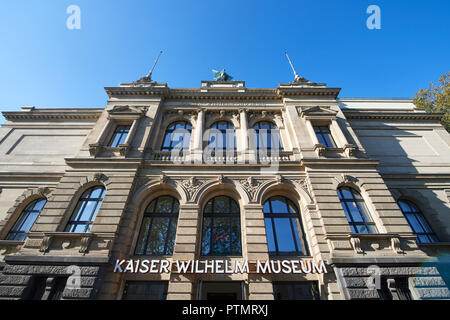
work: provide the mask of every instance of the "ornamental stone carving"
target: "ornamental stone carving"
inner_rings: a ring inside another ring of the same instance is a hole
[[[188,200],[191,200],[194,195],[200,188],[204,183],[205,182],[204,180],[200,180],[194,177],[189,178],[191,179],[183,180],[182,179],[181,184],[184,188],[187,194],[188,198]]]
[[[261,186],[263,181],[255,179],[252,177],[247,178],[249,179],[239,180],[239,182],[243,188],[247,193],[251,202],[255,202],[256,200],[257,192],[260,187]]]

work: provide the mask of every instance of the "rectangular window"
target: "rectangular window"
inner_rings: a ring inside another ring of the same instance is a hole
[[[109,146],[112,147],[116,148],[120,146],[118,145],[124,144],[126,140],[130,130],[130,126],[117,126],[115,130],[110,143]]]
[[[166,300],[167,296],[168,281],[126,281],[125,287],[122,298],[124,300]]]
[[[274,282],[273,284],[274,296],[275,300],[320,300],[320,296],[318,288],[317,282],[310,281],[308,282]]]
[[[60,277],[55,279],[53,286],[50,293],[48,297],[48,300],[61,300],[67,281],[68,278],[62,277]]]
[[[319,141],[319,143],[325,145],[325,147],[330,148],[336,148],[336,145],[331,133],[331,132],[328,126],[314,126],[314,130]]]
[[[408,284],[408,277],[400,277],[394,279],[395,283],[395,288],[388,288],[387,279],[382,279],[381,287],[378,291],[381,300],[412,300],[411,292],[410,292]]]

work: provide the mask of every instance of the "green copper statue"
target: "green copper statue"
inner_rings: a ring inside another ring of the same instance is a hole
[[[214,72],[215,81],[231,81],[233,78],[225,72],[225,69],[221,70],[223,71],[212,70],[213,74]]]

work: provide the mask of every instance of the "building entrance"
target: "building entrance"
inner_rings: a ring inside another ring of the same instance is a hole
[[[235,300],[243,300],[244,295],[243,292],[244,288],[244,284],[242,281],[224,282],[214,282],[200,281],[199,286],[199,296],[198,294],[200,300],[226,300],[230,301]]]

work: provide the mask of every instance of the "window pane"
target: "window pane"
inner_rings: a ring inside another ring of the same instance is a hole
[[[39,212],[33,211],[34,212],[29,212],[26,218],[21,227],[16,231],[28,232],[31,228],[35,222],[38,216],[39,216]]]
[[[290,219],[286,218],[274,218],[276,237],[277,235],[278,249],[281,252],[296,252],[295,243],[292,235],[292,231],[290,221]]]
[[[172,255],[174,247],[176,235],[177,225],[177,219],[175,218],[171,218],[170,221],[170,228],[167,234],[168,236],[167,241],[165,254],[168,255]]]
[[[301,228],[300,223],[298,218],[291,218],[292,223],[294,228],[294,234],[296,243],[299,251],[305,253],[303,250],[300,239]]]
[[[152,255],[159,254],[164,254],[164,248],[166,235],[168,230],[169,220],[168,218],[153,218],[152,226],[150,232],[147,250],[146,249],[146,254]]]
[[[240,232],[241,234],[240,223],[239,218],[232,218],[231,221],[232,224],[231,229],[231,254],[240,254],[241,252],[241,245]]]
[[[398,205],[399,205],[401,210],[403,213],[410,212],[410,208],[407,203],[402,201],[398,201]]]
[[[211,253],[211,233],[212,225],[211,227],[212,219],[213,218],[204,218],[203,223],[202,245],[202,253],[203,255],[207,255]]]
[[[411,228],[412,228],[414,233],[424,233],[425,231],[422,227],[417,219],[415,214],[406,214],[405,216],[410,224]]]
[[[357,206],[355,202],[346,202],[350,214],[354,222],[364,222],[364,221]]]
[[[214,213],[228,213],[230,212],[229,207],[229,199],[226,197],[216,197],[214,203]]]
[[[157,199],[157,204],[155,209],[155,213],[171,213],[172,211],[173,198],[171,197],[161,197]]]
[[[38,201],[37,201],[35,205],[33,206],[33,210],[42,211],[42,210],[44,207],[47,201],[48,200],[43,199]]]
[[[267,214],[271,213],[269,201],[266,201],[264,204],[263,212],[266,214]]]
[[[283,198],[275,197],[271,199],[272,212],[275,213],[288,213],[287,205],[284,199]]]
[[[137,242],[136,251],[135,249],[136,254],[141,255],[145,253],[145,244],[148,236],[151,220],[149,217],[145,217],[142,224],[139,237]]]
[[[213,253],[218,255],[231,253],[231,246],[230,248],[231,243],[230,222],[230,218],[214,218],[213,235],[212,234],[213,241]]]
[[[267,238],[268,248],[269,252],[276,252],[276,249],[274,236],[272,223],[272,219],[270,218],[265,218],[265,225]]]
[[[93,189],[91,193],[87,196],[90,198],[103,198],[104,189],[102,188],[95,188],[97,189]]]

